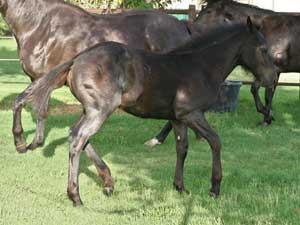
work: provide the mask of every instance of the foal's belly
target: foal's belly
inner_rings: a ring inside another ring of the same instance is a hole
[[[163,119],[175,119],[175,116],[173,103],[173,99],[169,98],[158,98],[154,96],[152,97],[154,98],[147,98],[143,96],[141,96],[135,103],[135,104],[127,106],[121,106],[122,109],[128,113],[129,113],[138,117],[144,118]]]

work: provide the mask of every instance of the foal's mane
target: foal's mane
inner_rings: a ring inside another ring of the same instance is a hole
[[[242,32],[245,32],[248,28],[246,24],[240,24],[235,24],[231,26],[220,26],[207,33],[199,35],[193,37],[188,41],[182,45],[169,52],[174,54],[179,53],[190,52],[202,50],[206,49],[212,46],[223,42]]]

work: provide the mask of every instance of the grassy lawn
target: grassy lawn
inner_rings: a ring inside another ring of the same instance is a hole
[[[29,84],[29,80],[21,71],[18,62],[0,62],[0,208],[0,224],[10,225],[25,224],[111,224],[115,225],[134,224],[138,225],[167,224],[209,224],[299,224],[300,218],[300,102],[297,88],[279,87],[274,100],[276,122],[267,128],[257,125],[263,118],[257,114],[248,86],[242,87],[239,104],[237,112],[219,114],[207,113],[208,120],[218,132],[222,140],[223,180],[220,198],[214,199],[207,196],[210,185],[211,157],[210,148],[206,142],[196,142],[191,131],[189,152],[187,157],[185,171],[185,185],[192,194],[178,194],[172,187],[175,162],[175,143],[171,134],[165,144],[152,149],[141,144],[156,133],[163,125],[165,121],[145,120],[139,119],[124,113],[115,113],[105,124],[102,130],[92,139],[92,143],[110,167],[116,183],[114,195],[108,198],[102,194],[102,182],[96,175],[96,170],[83,153],[80,168],[80,189],[84,207],[75,208],[66,196],[68,157],[68,130],[79,117],[77,102],[65,87],[56,91],[52,98],[52,112],[47,122],[46,129],[47,138],[44,146],[35,151],[24,154],[16,153],[11,132],[12,124],[11,106],[15,96]],[[23,114],[23,123],[28,142],[34,137],[35,123],[28,107]],[[4,58],[2,41],[0,41],[0,58]],[[9,54],[13,59],[15,55],[13,44]]]

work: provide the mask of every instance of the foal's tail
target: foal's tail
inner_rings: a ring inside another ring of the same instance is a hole
[[[17,97],[17,102],[19,99],[19,103],[24,104],[29,101],[31,101],[36,112],[38,117],[46,117],[47,115],[48,108],[50,97],[50,95],[54,89],[58,88],[65,84],[67,77],[69,71],[74,62],[74,58],[70,60],[55,67],[48,73],[44,75],[40,78],[32,83],[22,94]]]

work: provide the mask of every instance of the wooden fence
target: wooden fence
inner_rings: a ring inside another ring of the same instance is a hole
[[[198,12],[195,5],[189,5],[189,8],[187,9],[169,9],[161,10],[164,12],[168,14],[170,14],[177,15],[175,14],[182,15],[187,15],[189,21],[193,21],[196,17]],[[101,14],[116,13],[124,12],[132,10],[133,9],[85,9],[89,12],[97,14]]]

